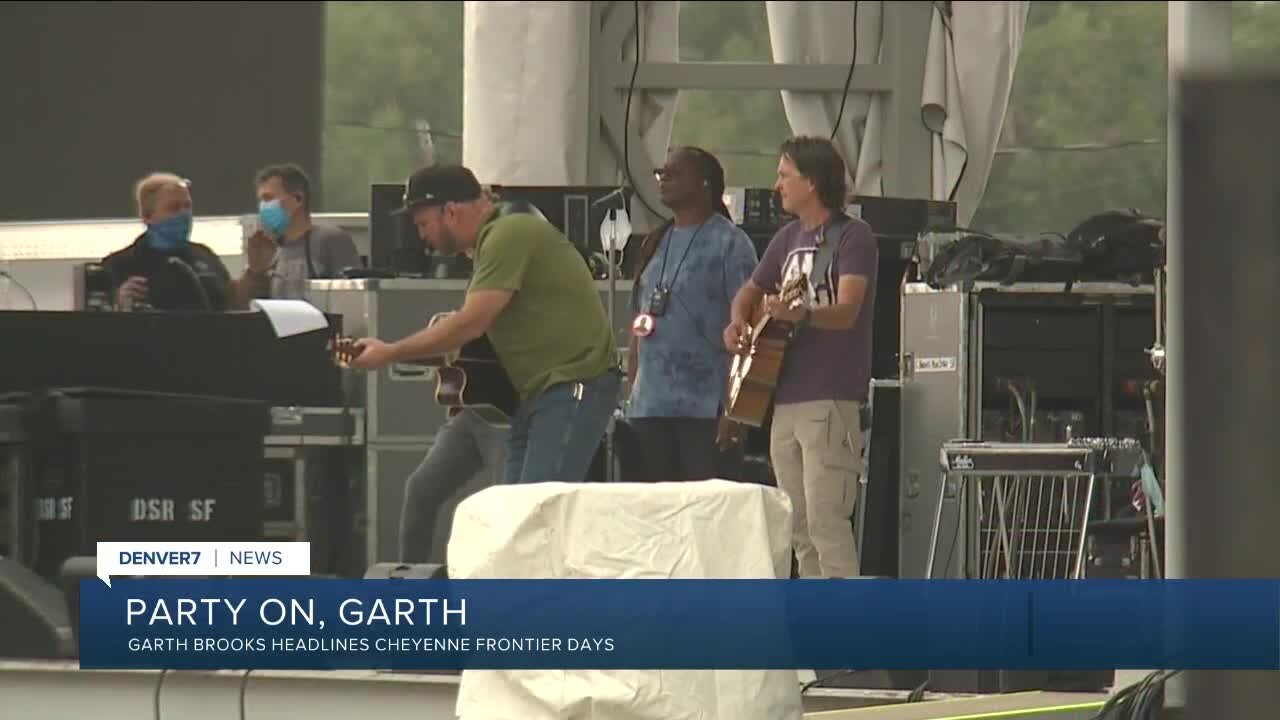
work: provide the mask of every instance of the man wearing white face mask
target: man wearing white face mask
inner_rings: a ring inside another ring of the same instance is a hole
[[[339,278],[344,269],[362,265],[351,236],[339,227],[311,223],[311,182],[300,167],[288,164],[265,167],[255,177],[261,230],[249,240],[249,267],[245,274],[252,286],[251,295],[257,298],[300,299],[304,296],[307,279]]]

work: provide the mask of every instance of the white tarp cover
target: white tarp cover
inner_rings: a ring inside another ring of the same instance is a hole
[[[554,483],[496,486],[470,496],[457,506],[448,549],[450,579],[752,579],[789,577],[792,510],[787,497],[775,488],[718,480],[693,483],[627,484],[576,484]],[[799,720],[803,713],[796,671],[573,671],[464,671],[456,711],[461,720],[772,720]]]
[[[935,7],[928,39],[920,118],[932,134],[931,199],[956,201],[959,225],[967,225],[982,199],[1004,120],[1030,2],[991,2],[969,1],[951,3],[953,15],[949,20]],[[859,65],[883,61],[887,39],[882,37],[884,2],[775,2],[766,2],[774,62],[809,64],[849,62],[854,45],[856,4],[856,52]],[[886,99],[884,95],[851,94],[834,140],[852,166],[853,192],[865,195],[883,195],[883,151]],[[794,133],[830,136],[840,107],[840,93],[802,93],[783,90],[782,96],[789,123]]]

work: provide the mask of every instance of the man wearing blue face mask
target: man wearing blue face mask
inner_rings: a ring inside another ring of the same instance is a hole
[[[140,180],[135,189],[136,208],[147,229],[131,245],[106,257],[101,263],[113,277],[117,310],[222,311],[235,304],[235,292],[226,267],[210,248],[190,240],[193,221],[190,185],[187,180],[169,173],[154,173]]]
[[[293,164],[270,166],[259,171],[255,180],[259,209],[260,231],[250,238],[248,246],[250,269],[241,280],[250,285],[247,300],[253,298],[303,299],[308,279],[341,278],[343,269],[362,266],[352,237],[340,228],[311,222],[311,182],[302,169]],[[258,255],[264,256],[266,268],[264,272],[252,272]]]

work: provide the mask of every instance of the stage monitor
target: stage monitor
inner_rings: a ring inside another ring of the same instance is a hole
[[[492,189],[502,200],[524,200],[533,204],[585,255],[604,252],[600,234],[600,227],[606,216],[608,209],[605,203],[595,204],[617,190],[617,186],[510,186],[494,185]],[[630,208],[630,196],[625,204]]]
[[[403,206],[404,183],[374,183],[370,189],[369,223],[370,269],[391,271],[398,275],[427,276],[431,268],[431,255],[425,243],[420,239],[410,214],[392,214]]]

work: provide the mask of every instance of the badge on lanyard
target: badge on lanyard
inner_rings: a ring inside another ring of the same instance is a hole
[[[663,315],[666,311],[671,290],[659,284],[654,290],[650,300],[649,314],[656,318]]]
[[[654,317],[648,313],[644,313],[637,316],[633,322],[632,327],[632,332],[635,337],[647,337],[654,331],[655,321]]]

